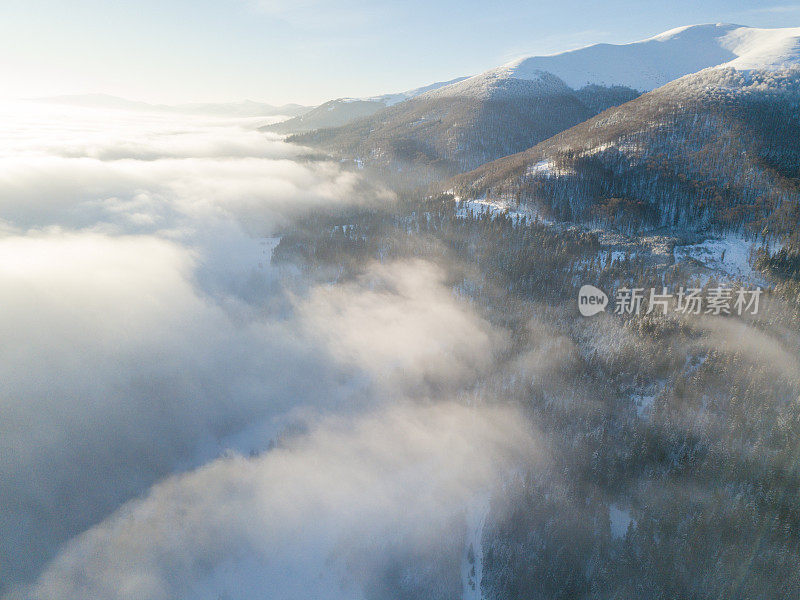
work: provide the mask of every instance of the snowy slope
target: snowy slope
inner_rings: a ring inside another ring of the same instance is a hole
[[[723,44],[736,54],[737,58],[722,66],[732,67],[740,70],[773,69],[800,64],[800,27],[796,28],[769,29],[741,28],[730,33],[723,40]]]
[[[467,532],[465,548],[461,566],[462,592],[462,600],[479,600],[483,598],[482,590],[483,568],[483,532],[490,507],[490,497],[486,492],[475,497],[466,510],[467,524]]]
[[[541,81],[545,72],[554,75],[574,90],[590,84],[609,86],[618,85],[642,91],[649,91],[685,75],[711,67],[733,67],[739,69],[771,69],[800,62],[800,28],[760,29],[731,24],[707,24],[677,28],[647,39],[626,44],[596,44],[580,49],[553,55],[521,58],[441,90],[439,93],[460,91],[470,94],[500,80],[515,79]]]

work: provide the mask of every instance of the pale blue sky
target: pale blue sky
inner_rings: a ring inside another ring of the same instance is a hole
[[[273,103],[295,102],[314,104],[331,98],[393,92],[459,76],[473,74],[524,54],[552,53],[593,43],[634,41],[682,25],[710,22],[730,22],[764,27],[800,26],[800,4],[743,0],[684,0],[596,1],[562,0],[494,3],[465,0],[388,2],[299,0],[4,0],[0,1],[0,96],[25,96],[101,92],[149,101],[168,102],[252,99]]]

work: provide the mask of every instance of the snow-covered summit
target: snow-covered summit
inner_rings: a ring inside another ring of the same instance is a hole
[[[488,99],[501,99],[515,97],[521,95],[541,97],[569,94],[573,92],[562,79],[552,73],[541,70],[531,71],[525,78],[508,76],[498,70],[493,70],[480,75],[468,78],[455,84],[440,88],[427,93],[424,97],[429,98],[455,96]]]
[[[552,55],[521,58],[471,78],[456,85],[465,90],[477,90],[503,79],[515,79],[541,81],[543,71],[554,75],[575,90],[590,84],[610,86],[619,85],[642,91],[649,91],[688,74],[712,67],[731,67],[742,70],[759,69],[774,69],[800,63],[800,28],[759,29],[733,24],[719,23],[680,27],[643,40],[624,44],[596,44],[579,49]],[[441,89],[440,93],[453,90],[454,86]]]

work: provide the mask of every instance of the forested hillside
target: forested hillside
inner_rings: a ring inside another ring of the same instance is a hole
[[[734,288],[744,285],[723,277],[702,278],[693,262],[662,261],[642,250],[623,252],[597,232],[551,225],[522,216],[461,209],[450,195],[419,200],[409,197],[390,210],[361,210],[310,217],[284,235],[274,255],[274,264],[300,264],[315,272],[336,273],[337,282],[358,276],[369,260],[428,260],[444,267],[452,290],[509,333],[509,346],[460,393],[471,405],[506,403],[521,407],[544,436],[549,451],[546,468],[532,455],[529,470],[522,469],[486,507],[487,521],[465,553],[468,570],[480,573],[477,584],[482,597],[500,600],[570,598],[731,598],[768,599],[800,595],[800,524],[793,508],[800,479],[796,455],[800,440],[800,366],[797,361],[799,305],[776,293],[766,295],[759,315],[720,317],[670,314],[602,315],[587,320],[576,313],[577,287],[590,281],[613,295],[617,288],[700,285],[706,290],[725,280]],[[386,572],[384,583],[407,598],[448,598],[459,595],[457,584],[425,567],[426,556],[402,556]],[[436,564],[459,558],[443,551]]]
[[[800,187],[800,147],[797,142],[800,137],[800,70],[793,68],[775,72],[760,71],[710,70],[688,76],[599,115],[524,152],[488,164],[445,185],[464,197],[504,197],[539,207],[547,217],[561,221],[575,221],[632,232],[658,228],[729,231],[739,231],[781,239],[796,236]]]

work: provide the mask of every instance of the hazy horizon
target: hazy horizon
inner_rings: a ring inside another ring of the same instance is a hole
[[[557,4],[513,2],[491,7],[476,2],[396,3],[370,4],[355,0],[334,6],[314,0],[293,3],[254,0],[174,1],[167,6],[148,0],[131,7],[122,3],[79,0],[66,7],[53,0],[7,3],[0,11],[0,38],[6,59],[0,66],[0,75],[6,83],[2,96],[9,99],[101,93],[149,103],[226,102],[249,100],[275,105],[291,104],[316,105],[333,98],[370,96],[397,92],[482,71],[521,56],[553,54],[597,43],[625,43],[640,40],[677,27],[701,23],[728,22],[757,27],[780,27],[800,22],[800,6],[778,4],[767,6],[755,1],[664,4],[650,1],[639,3],[642,11],[629,11],[620,1],[587,7],[573,1]]]

